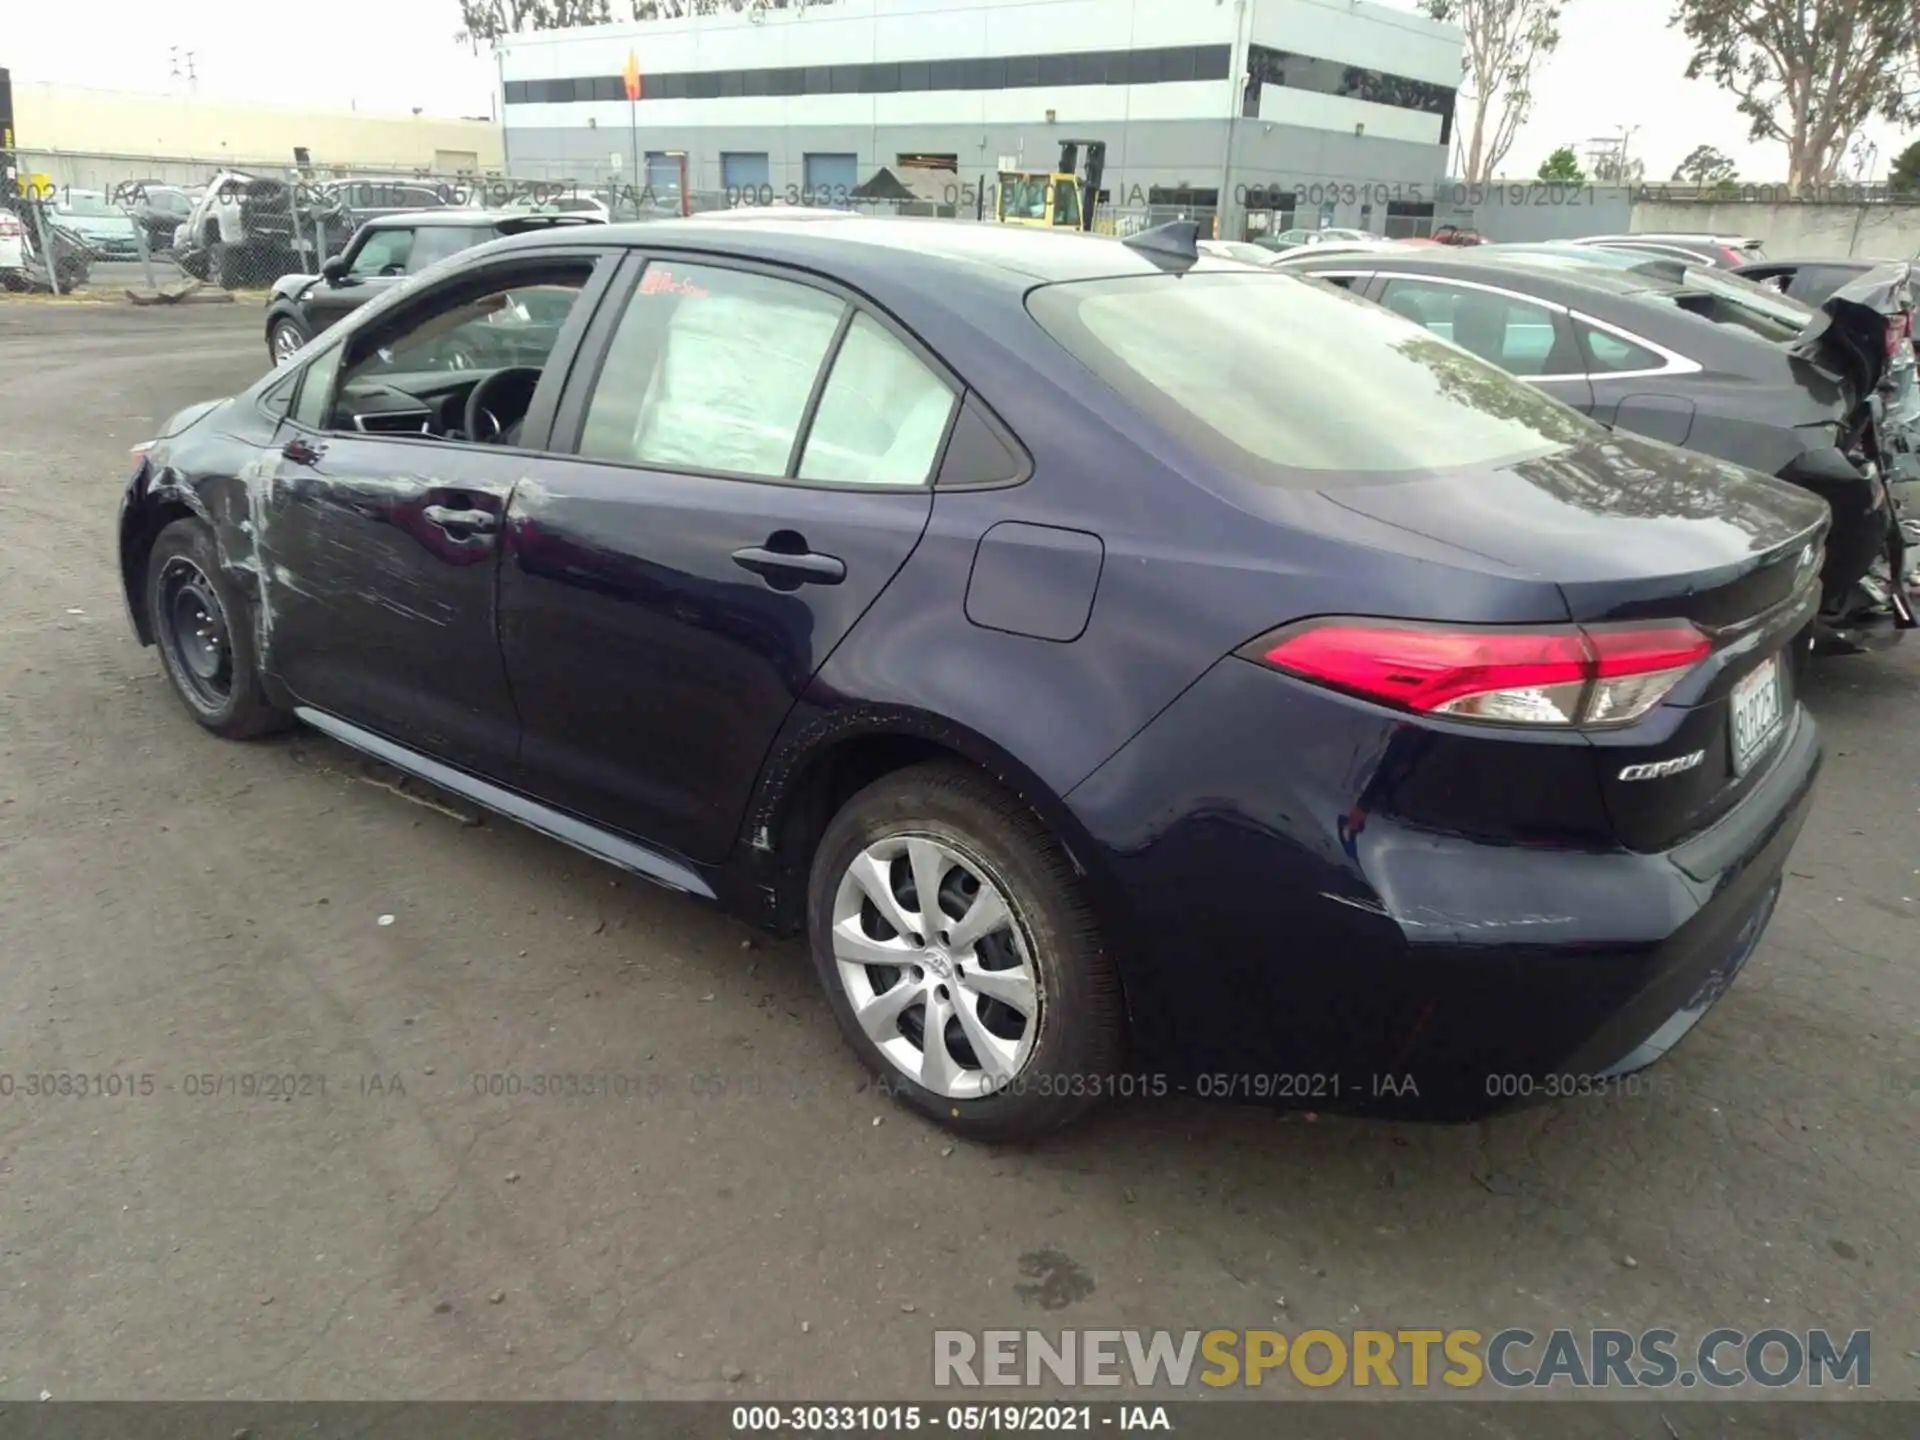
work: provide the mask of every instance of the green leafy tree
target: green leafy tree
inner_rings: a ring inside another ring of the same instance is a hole
[[[1672,23],[1680,27],[1695,48],[1685,74],[1692,79],[1708,77],[1736,98],[1739,110],[1748,119],[1750,139],[1783,142],[1788,152],[1787,182],[1792,193],[1835,180],[1850,138],[1874,115],[1895,123],[1920,120],[1920,85],[1914,84],[1920,22],[1914,0],[1679,0]]]
[[[1532,108],[1531,80],[1539,64],[1556,49],[1560,39],[1559,20],[1567,0],[1419,0],[1420,11],[1432,18],[1461,27],[1467,42],[1459,101],[1462,111],[1461,130],[1464,146],[1464,180],[1483,184],[1495,175]]]
[[[1689,182],[1702,186],[1718,185],[1735,177],[1737,168],[1733,160],[1711,145],[1702,144],[1698,146],[1683,159],[1673,173],[1673,180]]]
[[[1920,140],[1916,140],[1894,159],[1889,178],[1890,186],[1895,192],[1905,194],[1920,193]]]
[[[1538,180],[1548,183],[1579,186],[1586,184],[1586,176],[1572,147],[1563,146],[1553,151],[1538,169]]]
[[[1593,155],[1593,178],[1598,183],[1608,185],[1632,185],[1642,181],[1645,173],[1645,163],[1641,159],[1625,157],[1620,149],[1608,149]]]

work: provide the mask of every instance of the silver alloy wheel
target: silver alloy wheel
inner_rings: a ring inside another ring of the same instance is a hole
[[[998,1091],[1025,1067],[1037,1036],[1043,1000],[1023,929],[1007,899],[978,866],[942,839],[903,833],[875,841],[854,858],[836,891],[831,934],[836,969],[858,1024],[896,1068],[942,1098],[975,1099]]]
[[[276,325],[273,332],[273,358],[276,366],[288,364],[305,342],[302,336],[289,324],[283,322]]]

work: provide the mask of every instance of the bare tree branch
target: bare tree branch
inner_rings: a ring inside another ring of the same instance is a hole
[[[1491,178],[1507,154],[1531,107],[1530,80],[1539,63],[1557,47],[1560,38],[1558,20],[1567,0],[1420,0],[1420,9],[1430,17],[1458,25],[1467,39],[1461,93],[1468,182],[1483,183]]]

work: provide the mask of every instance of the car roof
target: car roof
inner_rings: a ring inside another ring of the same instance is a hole
[[[1859,257],[1799,256],[1786,256],[1751,262],[1739,269],[1777,269],[1815,266],[1852,270],[1862,273],[1888,265],[1905,263],[1897,259],[1871,259]]]
[[[1510,252],[1500,258],[1480,256],[1481,246],[1456,250],[1451,247],[1408,247],[1402,258],[1391,263],[1394,270],[1440,278],[1450,277],[1492,285],[1512,284],[1516,272],[1524,274],[1536,293],[1551,299],[1556,291],[1575,299],[1584,292],[1618,296],[1672,292],[1685,287],[1659,275],[1576,263],[1541,263],[1555,258]],[[1334,270],[1353,257],[1333,255],[1322,261],[1307,259],[1280,268],[1309,273],[1323,265]]]
[[[871,217],[848,212],[825,212],[799,216],[764,214],[750,216],[736,210],[720,215],[600,225],[566,231],[562,243],[667,248],[685,247],[797,266],[832,270],[883,269],[897,276],[951,274],[1029,284],[1165,273],[1165,262],[1114,238],[1072,231],[926,217]],[[1251,266],[1203,253],[1189,268],[1248,274]],[[498,250],[551,243],[563,238],[547,231],[498,242]]]
[[[1629,242],[1699,244],[1723,245],[1734,248],[1760,247],[1761,241],[1756,237],[1704,232],[1635,232],[1581,237],[1568,243],[1588,245]]]
[[[506,221],[522,222],[544,218],[540,212],[520,209],[467,209],[455,207],[436,207],[427,209],[405,211],[372,217],[363,223],[368,228],[417,228],[423,226],[448,226],[471,227],[499,224]],[[574,219],[569,215],[551,217],[565,222]]]

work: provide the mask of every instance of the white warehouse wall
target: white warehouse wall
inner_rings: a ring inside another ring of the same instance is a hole
[[[1457,27],[1364,0],[1256,0],[1249,38],[1252,43],[1457,88],[1462,78],[1463,34]]]
[[[503,79],[518,80],[621,73],[632,48],[643,73],[840,64],[1231,43],[1234,37],[1234,7],[1204,0],[1004,0],[837,0],[829,6],[763,11],[758,24],[739,14],[616,24],[584,30],[517,36],[500,47]]]

